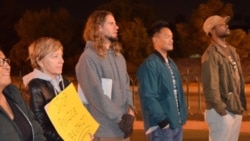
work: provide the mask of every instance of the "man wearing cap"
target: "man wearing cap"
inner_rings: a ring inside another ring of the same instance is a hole
[[[209,127],[209,141],[238,141],[243,111],[246,110],[246,99],[244,89],[244,83],[240,60],[235,48],[228,44],[225,39],[230,33],[227,22],[230,20],[230,16],[223,17],[216,15],[207,18],[203,25],[203,29],[206,34],[211,40],[210,44],[204,53],[202,57],[202,77],[203,91],[205,96],[206,106],[205,115],[205,120]]]

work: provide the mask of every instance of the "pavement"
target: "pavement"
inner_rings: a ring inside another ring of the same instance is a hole
[[[208,141],[208,128],[207,124],[203,121],[192,120],[188,120],[186,124],[183,127],[184,130],[183,135],[183,141]],[[134,131],[131,137],[131,141],[146,141],[145,134],[143,127],[143,121],[135,121],[134,124]],[[241,127],[239,139],[239,141],[250,141],[250,121],[243,121]]]
[[[199,103],[197,101],[198,97],[197,96],[198,91],[197,84],[195,83],[190,83],[189,86],[189,102],[190,106],[188,110],[189,110],[188,120],[184,126],[183,127],[184,131],[183,132],[183,141],[208,141],[208,127],[204,120],[203,112],[204,110],[204,97],[202,94],[201,97],[200,101],[201,105],[199,109],[198,107]],[[131,137],[131,141],[146,141],[145,134],[143,127],[143,123],[141,115],[142,115],[140,109],[140,104],[138,99],[138,95],[139,94],[135,93],[135,104],[137,108],[137,113],[136,117],[137,121],[135,121],[134,126],[134,131]],[[239,139],[238,141],[250,141],[250,111],[248,111],[243,114],[243,119],[241,127]],[[250,103],[250,84],[246,84],[246,86],[247,102]],[[135,87],[134,91],[137,92],[137,87]],[[250,109],[250,104],[248,104],[248,108],[246,109]],[[186,90],[185,88],[184,86],[184,90]]]
[[[208,130],[208,126],[207,125],[204,121],[200,121],[188,120],[186,124],[183,127],[184,130]],[[250,136],[250,121],[243,121],[241,127],[241,131],[239,132],[244,133],[248,133]],[[140,130],[140,129],[143,130],[143,121],[135,121],[134,124],[134,129],[137,130],[137,129]]]

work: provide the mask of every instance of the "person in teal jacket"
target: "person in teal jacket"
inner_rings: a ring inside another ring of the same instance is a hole
[[[185,102],[184,94],[182,86],[182,81],[177,67],[172,59],[168,55],[168,51],[173,50],[173,36],[171,31],[167,23],[163,21],[156,21],[149,30],[149,36],[151,36],[153,45],[155,52],[150,55],[140,66],[137,72],[137,76],[139,89],[139,97],[144,120],[144,127],[146,132],[147,140],[150,141],[182,141],[183,131],[181,126],[185,124],[187,117],[187,110]]]

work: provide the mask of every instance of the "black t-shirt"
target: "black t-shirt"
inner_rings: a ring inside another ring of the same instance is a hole
[[[14,119],[13,120],[15,124],[16,124],[20,131],[22,135],[24,141],[31,141],[32,139],[32,131],[30,123],[29,123],[23,114],[18,108],[15,104],[10,101],[8,101],[9,104],[14,115]]]

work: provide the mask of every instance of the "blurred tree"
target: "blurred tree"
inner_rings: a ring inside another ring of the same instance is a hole
[[[244,54],[241,56],[246,57],[250,57],[250,32],[248,32],[243,41],[243,45],[242,45],[245,51],[244,50],[242,54]]]
[[[136,73],[134,72],[137,68],[143,61],[153,50],[150,39],[147,34],[146,29],[144,26],[143,22],[139,18],[135,18],[134,21],[122,21],[120,24],[121,30],[120,34],[122,39],[121,42],[124,48],[123,47],[124,52],[124,56],[126,56],[126,60],[128,64],[129,69],[129,73]]]
[[[23,8],[22,6],[18,6],[15,2],[15,0],[1,0],[0,3],[0,40],[0,44],[3,50],[8,57],[9,53],[9,52],[12,47],[18,40],[18,38],[14,29],[14,25],[18,20],[21,15]]]
[[[30,64],[24,62],[27,62],[28,52],[28,47],[31,42],[40,37],[46,36],[55,38],[60,40],[64,47],[64,58],[68,59],[79,53],[80,48],[82,43],[81,39],[75,38],[76,34],[75,24],[73,23],[70,15],[67,10],[62,8],[54,12],[53,12],[48,9],[46,10],[42,10],[38,12],[29,11],[29,10],[24,13],[22,17],[16,25],[16,31],[20,39],[18,43],[14,45],[11,51],[11,55],[10,56],[13,61],[13,64],[19,68],[25,73],[29,72],[30,67],[26,66]],[[74,73],[73,69],[75,64],[77,60],[67,64],[67,68],[72,68],[70,73]]]
[[[102,5],[101,5],[96,9],[103,9],[111,11],[114,15],[117,21],[117,22],[126,21],[132,21],[136,18],[140,18],[146,27],[148,26],[157,19],[158,19],[158,17],[155,12],[156,10],[151,6],[146,4],[139,0],[127,0],[123,1],[119,0],[112,0],[112,1]]]
[[[231,31],[231,34],[227,40],[235,47],[236,47],[238,54],[239,52],[240,57],[248,57],[250,50],[250,36],[249,32],[248,34],[242,29],[236,29]]]
[[[181,53],[182,56],[179,57],[188,57],[194,54],[199,54],[201,55],[205,50],[210,41],[208,37],[205,34],[203,30],[203,24],[207,17],[211,16],[212,15],[223,15],[221,16],[227,15],[232,17],[233,13],[232,4],[228,3],[224,4],[221,0],[209,0],[205,3],[200,4],[198,8],[194,10],[190,18],[189,22],[185,23],[180,23],[176,24],[176,29],[178,34],[177,36],[179,37],[176,44],[179,46]]]

